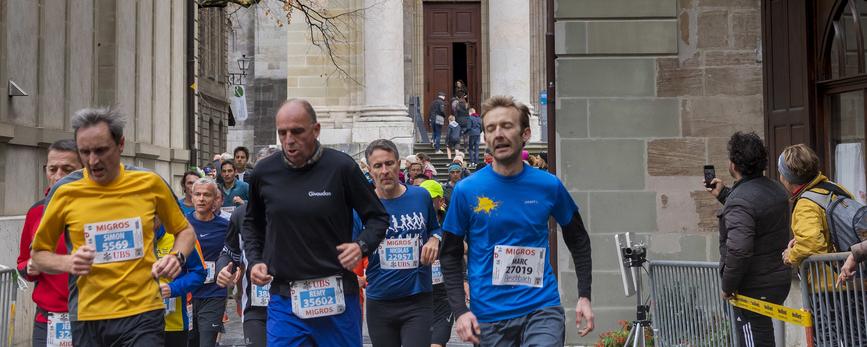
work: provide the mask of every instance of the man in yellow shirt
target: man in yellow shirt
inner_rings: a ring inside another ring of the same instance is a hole
[[[180,271],[195,242],[195,233],[183,215],[168,184],[158,174],[119,163],[124,144],[123,130],[124,120],[120,114],[108,108],[80,110],[71,121],[80,158],[86,169],[74,172],[58,182],[51,190],[46,200],[45,215],[36,234],[32,246],[33,262],[45,273],[70,273],[69,316],[74,346],[148,346],[163,345],[164,305],[160,292],[158,277],[174,278]],[[154,253],[154,217],[159,217],[167,232],[175,236],[175,244],[168,256],[157,259]],[[61,233],[65,237],[68,255],[55,254],[54,250]]]

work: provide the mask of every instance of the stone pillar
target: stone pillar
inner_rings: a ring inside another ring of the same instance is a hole
[[[530,2],[526,0],[489,0],[490,66],[490,95],[510,95],[531,108],[532,113],[530,122],[532,135],[531,141],[540,141],[540,132],[539,119],[531,105],[535,93],[530,90],[531,69],[530,34]]]
[[[404,92],[404,64],[403,11],[402,0],[364,0],[364,35],[364,90],[365,102],[360,115],[353,126],[352,143],[364,146],[371,141],[379,138],[390,139],[396,143],[402,156],[410,153],[414,138],[413,122],[408,116]]]

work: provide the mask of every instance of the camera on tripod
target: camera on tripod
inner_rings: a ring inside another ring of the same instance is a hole
[[[640,274],[638,270],[647,260],[646,256],[647,252],[645,244],[633,244],[631,233],[615,234],[615,243],[619,260],[619,267],[623,283],[625,296],[628,297],[634,295],[639,284],[638,277]]]

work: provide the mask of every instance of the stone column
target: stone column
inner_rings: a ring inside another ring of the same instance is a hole
[[[531,102],[534,94],[530,89],[531,72],[530,31],[530,1],[524,0],[489,0],[489,15],[490,77],[491,95],[510,95],[531,107],[532,113],[530,123],[532,131],[531,141],[539,141],[541,136],[538,118],[531,106]]]
[[[372,140],[381,138],[390,139],[397,144],[402,155],[410,154],[411,147],[414,140],[413,123],[407,112],[404,90],[404,64],[403,11],[402,0],[364,0],[364,39],[364,105],[360,116],[354,124],[352,138],[354,144],[364,146]]]

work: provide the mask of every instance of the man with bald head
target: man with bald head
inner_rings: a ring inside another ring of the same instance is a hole
[[[306,100],[292,99],[284,103],[278,111],[275,120],[283,155],[273,155],[259,161],[249,176],[250,190],[243,232],[245,255],[250,266],[250,280],[259,287],[271,283],[267,327],[268,345],[283,346],[361,346],[361,312],[357,279],[352,271],[361,258],[368,255],[377,248],[388,226],[388,214],[352,157],[338,151],[322,147],[318,140],[320,129],[313,107]],[[364,224],[364,231],[354,240],[352,210],[356,210]]]

